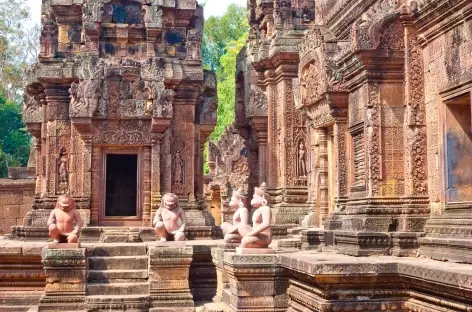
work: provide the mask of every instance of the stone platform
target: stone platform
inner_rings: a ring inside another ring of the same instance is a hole
[[[152,308],[165,312],[165,306],[180,306],[182,311],[286,311],[348,311],[467,311],[472,309],[472,265],[449,263],[423,258],[386,256],[356,257],[329,252],[283,250],[276,247],[279,242],[275,240],[271,246],[277,251],[271,255],[237,255],[233,246],[228,247],[219,240],[187,241],[183,247],[181,243],[169,243],[167,248],[156,242],[124,243],[81,243],[85,250],[86,264],[85,297],[75,292],[76,298],[84,301],[85,311],[148,311]],[[0,239],[0,311],[28,311],[38,306],[46,285],[46,275],[41,262],[41,255],[48,242],[22,242]],[[175,257],[167,258],[163,256],[170,247],[176,249]],[[217,272],[226,276],[217,292]],[[167,274],[167,267],[178,267],[178,273]],[[71,282],[70,278],[55,276],[50,282],[60,279]],[[260,279],[254,279],[264,276],[264,287],[260,290]],[[53,309],[55,302],[48,297],[47,301]],[[55,286],[51,294],[62,289]],[[84,273],[83,268],[75,271]],[[169,295],[163,295],[164,289]]]

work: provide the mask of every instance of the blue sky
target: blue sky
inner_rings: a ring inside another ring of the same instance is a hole
[[[207,0],[205,7],[205,18],[212,16],[219,16],[223,14],[226,10],[229,4],[234,3],[244,6],[246,6],[246,0]],[[27,0],[28,4],[31,9],[31,15],[35,23],[40,23],[40,18],[41,0]]]

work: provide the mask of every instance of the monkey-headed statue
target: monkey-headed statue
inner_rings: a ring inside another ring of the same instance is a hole
[[[266,184],[263,182],[260,188],[256,187],[254,193],[252,201],[251,199],[251,204],[255,209],[252,217],[253,227],[246,224],[240,224],[238,228],[239,233],[242,237],[240,248],[267,248],[272,241],[271,232],[270,228],[272,215],[270,207],[268,206],[269,200],[269,196],[266,192]]]
[[[75,202],[72,196],[68,195],[61,195],[57,200],[55,208],[51,212],[47,224],[49,228],[49,236],[54,239],[53,243],[77,243],[83,222],[79,212],[76,208]],[[75,227],[73,227],[74,221],[75,223]]]
[[[160,238],[160,241],[172,241],[170,240],[179,241],[185,241],[185,230],[187,221],[185,212],[179,205],[179,200],[177,195],[173,193],[168,193],[163,196],[160,207],[157,211],[155,217],[153,221],[155,228],[156,235]],[[181,222],[181,225],[178,224],[179,218]]]
[[[233,223],[225,222],[220,226],[224,234],[224,241],[227,243],[241,243],[242,237],[238,230],[240,225],[247,225],[248,223],[249,214],[248,210],[245,206],[246,202],[246,198],[241,194],[243,190],[239,189],[237,191],[233,191],[231,199],[229,204],[230,208],[235,209],[236,210],[233,216]]]

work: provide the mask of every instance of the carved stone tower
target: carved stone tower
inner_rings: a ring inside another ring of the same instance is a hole
[[[17,229],[18,237],[47,236],[46,219],[58,196],[66,192],[74,196],[88,224],[94,226],[148,226],[163,194],[170,192],[178,194],[184,209],[188,209],[189,225],[202,235],[211,235],[210,220],[198,207],[203,198],[203,187],[196,187],[195,180],[203,176],[203,153],[199,150],[216,125],[216,79],[212,72],[203,72],[200,49],[203,26],[203,9],[193,0],[176,1],[172,0],[103,0],[71,1],[43,0],[42,13],[41,51],[38,62],[30,74],[24,105],[24,120],[35,141],[37,178],[36,195],[33,210],[28,213],[24,226]]]

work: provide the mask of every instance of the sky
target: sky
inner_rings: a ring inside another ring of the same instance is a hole
[[[235,3],[246,7],[246,0],[206,0],[204,12],[205,18],[212,16],[219,16],[223,14],[226,10],[230,3]],[[28,4],[31,9],[31,16],[34,22],[40,24],[40,18],[41,0],[27,0]]]

